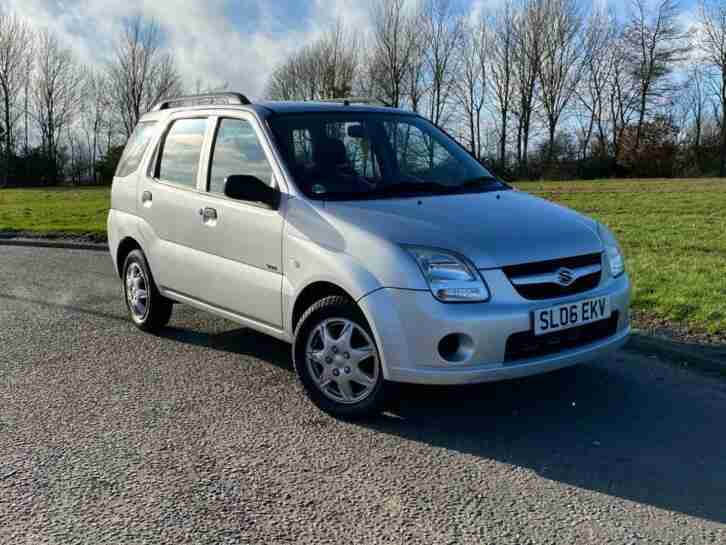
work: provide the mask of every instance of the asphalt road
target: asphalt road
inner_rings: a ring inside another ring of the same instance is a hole
[[[357,424],[341,423],[321,414],[305,400],[293,374],[286,345],[191,309],[177,306],[170,327],[159,337],[139,333],[127,319],[109,257],[99,252],[0,247],[0,543],[174,543],[351,543],[726,543],[726,382],[625,351],[607,362],[523,380],[463,388],[397,387],[388,412],[378,420]]]

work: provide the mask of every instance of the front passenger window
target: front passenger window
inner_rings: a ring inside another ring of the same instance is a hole
[[[273,177],[271,168],[267,160],[263,149],[251,124],[245,120],[237,119],[221,119],[213,148],[209,184],[209,193],[224,194],[224,185],[227,177],[233,175],[254,176],[271,186]]]

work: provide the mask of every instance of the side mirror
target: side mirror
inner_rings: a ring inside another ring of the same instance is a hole
[[[280,201],[280,194],[278,190],[273,188],[257,177],[248,175],[231,175],[225,180],[224,189],[224,195],[232,199],[263,203],[273,209],[278,209]]]

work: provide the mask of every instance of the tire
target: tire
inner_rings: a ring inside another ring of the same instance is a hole
[[[155,333],[161,330],[169,321],[173,306],[172,302],[160,294],[155,283],[146,259],[142,251],[137,249],[130,252],[124,262],[122,275],[125,302],[131,318],[134,323],[140,330],[151,333]]]
[[[294,337],[293,358],[296,372],[310,400],[321,410],[337,418],[351,420],[378,415],[383,408],[385,385],[379,352],[369,325],[355,303],[346,297],[332,296],[318,301],[305,312],[297,325]]]

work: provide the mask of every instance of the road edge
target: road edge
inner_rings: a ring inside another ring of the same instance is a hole
[[[0,246],[28,247],[51,248],[77,250],[86,250],[104,252],[109,252],[108,244],[102,243],[80,242],[59,240],[39,239],[13,238],[0,238]]]
[[[676,363],[680,366],[694,368],[711,373],[716,373],[726,377],[726,349],[705,347],[700,345],[692,345],[677,343],[667,339],[650,336],[636,331],[631,334],[630,339],[625,349],[635,351],[644,354],[656,355],[672,363]]]

